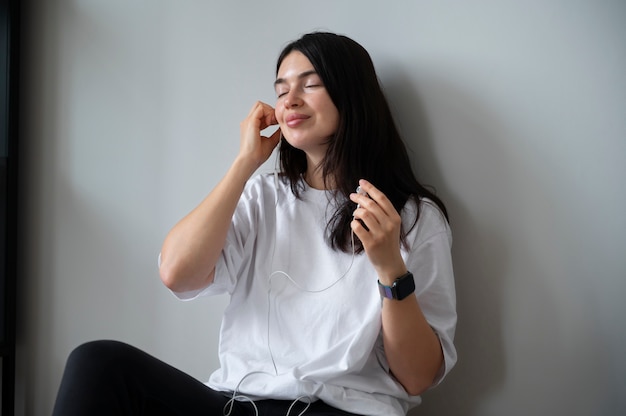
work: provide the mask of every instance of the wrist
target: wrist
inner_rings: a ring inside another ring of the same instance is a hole
[[[404,262],[401,260],[392,266],[382,269],[376,270],[378,275],[380,283],[386,286],[391,286],[396,279],[403,275],[407,273],[407,268]]]
[[[246,157],[239,155],[234,161],[231,167],[231,169],[239,175],[246,182],[253,174],[257,170],[260,165],[255,161],[251,158]]]

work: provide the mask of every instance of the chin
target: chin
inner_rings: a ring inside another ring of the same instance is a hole
[[[314,151],[318,151],[322,148],[325,149],[329,142],[329,138],[320,138],[316,136],[312,137],[307,134],[298,134],[301,132],[297,132],[294,135],[293,132],[287,132],[286,135],[283,129],[283,136],[286,141],[293,147],[300,150],[307,152]]]
[[[283,133],[283,136],[286,141],[293,147],[300,150],[306,151],[306,149],[311,145],[310,141],[300,135],[296,135],[286,134]]]

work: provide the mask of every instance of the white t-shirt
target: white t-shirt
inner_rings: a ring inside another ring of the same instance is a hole
[[[404,415],[409,408],[420,403],[420,397],[410,397],[389,372],[381,337],[381,300],[377,285],[377,275],[365,253],[355,255],[332,250],[325,239],[325,227],[333,211],[327,191],[312,189],[306,185],[300,199],[295,198],[288,184],[270,174],[261,174],[250,179],[237,206],[221,257],[217,265],[213,284],[201,291],[176,294],[184,300],[201,295],[228,293],[232,297],[224,313],[220,336],[219,355],[221,367],[211,375],[208,386],[219,391],[234,391],[253,399],[276,399],[293,400],[302,396],[321,400],[334,407],[358,414],[379,415]],[[430,200],[422,200],[420,219],[408,236],[409,250],[401,252],[408,269],[414,276],[418,301],[427,320],[440,339],[445,361],[435,384],[439,382],[457,361],[453,340],[456,323],[455,292],[450,250],[451,232],[440,210]],[[416,205],[410,202],[401,213],[406,231],[413,224]]]

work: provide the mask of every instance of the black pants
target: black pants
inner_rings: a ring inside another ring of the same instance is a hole
[[[115,341],[94,341],[79,346],[69,355],[52,416],[84,416],[149,415],[220,416],[224,415],[224,407],[231,398],[213,390],[194,378],[130,345]],[[255,402],[260,416],[286,415],[292,401],[263,400]],[[313,403],[305,413],[306,416],[348,416],[352,414],[333,408],[320,401]],[[256,415],[253,406],[245,401],[235,403],[230,416]],[[290,415],[298,415],[305,407],[306,403],[297,403],[291,411]]]

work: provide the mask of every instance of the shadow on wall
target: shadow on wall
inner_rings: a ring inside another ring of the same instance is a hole
[[[382,81],[402,135],[407,144],[418,177],[424,184],[433,186],[448,208],[454,238],[453,255],[457,293],[458,326],[455,339],[458,355],[458,363],[441,385],[423,394],[423,403],[408,415],[466,415],[477,414],[481,402],[503,382],[505,374],[502,335],[502,276],[507,267],[507,250],[505,238],[485,219],[474,216],[464,196],[474,194],[473,189],[454,189],[445,182],[461,169],[455,167],[451,172],[446,169],[450,162],[462,160],[471,176],[473,166],[485,163],[485,154],[501,158],[497,151],[497,140],[494,136],[493,119],[475,98],[445,82],[428,82],[429,96],[437,95],[437,115],[447,123],[454,123],[454,127],[442,129],[445,133],[432,131],[425,105],[421,102],[418,91],[424,89],[415,85],[415,77],[409,77],[397,68],[385,73],[388,82]],[[459,182],[454,177],[454,185],[474,180],[468,177]],[[446,137],[450,131],[459,133],[458,137]],[[486,186],[480,180],[476,180],[475,186]],[[475,179],[482,179],[479,172]],[[440,155],[441,148],[447,149]]]

